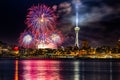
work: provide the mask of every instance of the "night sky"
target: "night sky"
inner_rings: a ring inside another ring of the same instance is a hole
[[[44,4],[50,6],[50,7],[57,6],[56,16],[57,15],[59,16],[57,26],[58,29],[61,30],[65,37],[65,40],[63,44],[62,44],[63,46],[70,45],[74,45],[74,41],[75,35],[74,31],[75,23],[75,14],[74,5],[72,0],[30,0],[4,0],[0,1],[0,25],[0,40],[11,44],[16,44],[18,43],[18,39],[20,35],[25,29],[27,27],[25,23],[26,16],[29,8],[34,5],[40,4]],[[80,29],[79,36],[79,41],[81,45],[81,41],[85,39],[89,41],[90,46],[97,47],[95,46],[100,46],[104,45],[113,46],[120,37],[120,1],[118,0],[81,0],[79,8],[79,25]]]

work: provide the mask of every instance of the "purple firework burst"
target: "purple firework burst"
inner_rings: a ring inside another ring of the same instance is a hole
[[[35,30],[38,29],[44,32],[44,31],[49,30],[53,30],[55,28],[56,22],[56,18],[57,18],[54,13],[54,9],[53,11],[50,7],[48,7],[45,5],[39,5],[37,6],[31,6],[33,7],[29,8],[29,11],[26,19],[26,23],[28,26],[29,27]]]

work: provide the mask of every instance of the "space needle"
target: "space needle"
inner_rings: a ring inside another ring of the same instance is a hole
[[[75,9],[76,21],[76,25],[74,29],[76,34],[75,42],[75,46],[79,47],[79,40],[78,35],[79,37],[79,32],[80,28],[78,27],[78,23],[79,19],[78,21],[79,14],[78,16],[79,12],[78,9],[80,5],[80,0],[73,0],[73,4],[75,5]]]
[[[75,42],[75,46],[79,47],[79,42],[78,37],[79,33],[78,35],[80,28],[76,26],[74,29],[76,34]]]

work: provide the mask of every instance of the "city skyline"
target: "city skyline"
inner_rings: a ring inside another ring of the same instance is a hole
[[[1,9],[2,10],[0,14],[1,14],[1,19],[0,36],[0,40],[9,43],[13,43],[17,44],[20,33],[23,32],[26,27],[25,22],[26,15],[28,11],[28,7],[29,8],[33,5],[41,4],[45,4],[51,7],[57,8],[57,10],[56,14],[59,16],[58,21],[59,22],[57,26],[58,26],[58,29],[62,30],[62,31],[64,34],[66,39],[64,43],[63,42],[63,46],[70,45],[74,45],[75,41],[75,35],[74,26],[75,28],[74,22],[74,18],[75,14],[74,9],[74,5],[72,5],[72,1],[62,0],[51,1],[45,0],[41,1],[37,0],[33,0],[29,1],[29,0],[24,1],[4,0],[5,1],[0,1],[2,2]],[[118,1],[119,2],[112,0],[98,0],[100,1],[92,0],[81,0],[80,4],[81,2],[82,4],[80,8],[79,6],[79,17],[80,15],[79,22],[79,26],[81,30],[80,29],[79,36],[79,42],[83,40],[84,39],[88,40],[91,46],[100,46],[105,44],[106,45],[114,46],[114,45],[120,37],[120,23],[120,19],[119,15],[120,11],[120,5],[119,7],[120,2]],[[61,5],[64,4],[65,4],[65,6]]]

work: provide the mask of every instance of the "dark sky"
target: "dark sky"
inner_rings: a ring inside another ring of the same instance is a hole
[[[79,7],[79,24],[80,28],[79,37],[79,42],[81,42],[81,40],[86,39],[88,40],[91,46],[106,45],[114,46],[115,42],[120,38],[120,1],[118,0],[81,0],[81,7]],[[62,30],[62,31],[65,36],[65,41],[63,44],[63,45],[74,44],[74,40],[75,34],[73,30],[74,25],[75,26],[73,21],[71,20],[74,20],[74,5],[66,6],[65,6],[61,9],[61,8],[60,4],[62,4],[65,2],[69,4],[71,4],[72,0],[31,0],[4,0],[0,1],[0,18],[1,22],[0,29],[0,40],[1,40],[8,43],[17,43],[18,39],[20,35],[25,29],[27,27],[24,22],[28,11],[26,10],[29,8],[33,5],[41,4],[45,4],[52,7],[53,5],[57,5],[58,7],[58,12],[62,9],[63,13],[59,13],[60,18],[59,19],[59,25],[58,23],[59,28],[58,29]],[[72,10],[68,12],[68,7]]]

